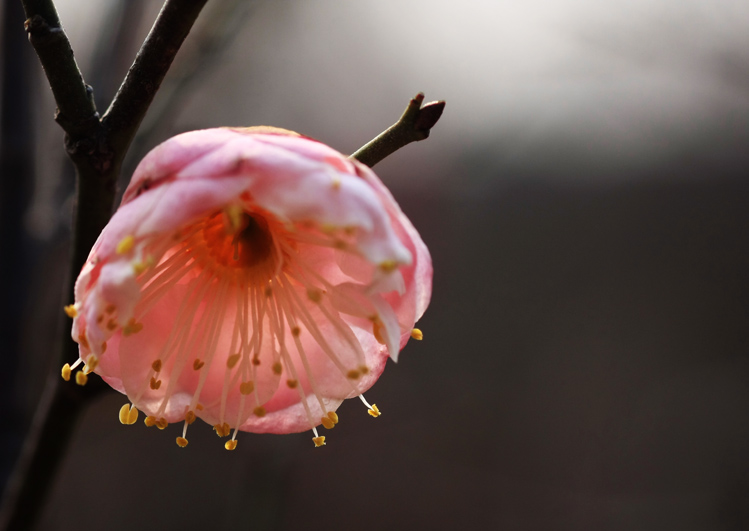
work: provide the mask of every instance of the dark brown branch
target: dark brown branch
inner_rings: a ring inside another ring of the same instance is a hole
[[[85,83],[77,64],[69,41],[61,25],[54,5],[51,0],[22,0],[27,19],[24,24],[28,37],[38,56],[50,84],[57,106],[56,120],[73,139],[95,134],[96,129],[100,127],[99,120],[93,100],[92,90]]]
[[[125,79],[102,119],[104,126],[108,132],[110,141],[116,147],[118,164],[120,163],[163,80],[173,60],[207,0],[167,0],[164,5]]]
[[[397,122],[374,139],[355,152],[351,157],[368,166],[372,167],[379,162],[399,149],[412,142],[428,138],[431,128],[437,123],[443,112],[445,105],[445,101],[437,101],[428,103],[423,106],[424,94],[419,92],[409,103],[403,114]]]
[[[74,210],[69,277],[65,303],[73,300],[72,289],[73,283],[98,235],[109,220],[114,203],[115,187],[123,159],[135,133],[178,50],[207,0],[167,0],[159,16],[105,117],[100,119],[93,102],[92,91],[85,83],[74,58],[70,44],[62,28],[52,0],[22,0],[26,17],[26,30],[47,76],[58,108],[56,119],[65,132],[65,147],[76,169],[76,201]],[[107,387],[94,379],[86,386],[60,385],[59,368],[65,361],[73,361],[78,355],[77,345],[70,339],[68,322],[57,355],[59,360],[41,399],[12,478],[8,484],[0,513],[0,529],[32,529],[38,517],[79,415],[91,398]]]

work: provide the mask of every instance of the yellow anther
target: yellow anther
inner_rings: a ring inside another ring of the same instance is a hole
[[[329,411],[327,414],[328,418],[330,418],[336,425],[339,421],[339,419],[337,413],[333,411]]]
[[[161,371],[162,367],[162,360],[158,359],[152,363],[152,369],[157,373]]]
[[[336,249],[343,250],[347,249],[348,245],[345,241],[339,239],[335,239],[333,244]]]
[[[378,318],[373,321],[373,334],[378,343],[385,345],[386,343],[384,338],[385,328],[381,320]]]
[[[76,374],[75,380],[78,385],[82,386],[86,385],[88,378],[88,377],[84,372],[79,370]]]
[[[346,373],[347,378],[354,380],[358,379],[360,376],[360,372],[356,370],[351,370]]]
[[[72,370],[71,369],[70,365],[67,363],[62,367],[61,371],[61,375],[63,379],[63,380],[68,381],[70,380]]]
[[[168,425],[168,423],[166,419],[162,417],[157,420],[155,426],[156,424],[157,428],[161,430],[165,429]]]
[[[256,416],[261,417],[265,416],[266,412],[265,408],[261,406],[259,406],[253,410],[253,412]]]
[[[123,333],[126,337],[132,334],[138,333],[143,327],[143,323],[137,323],[133,317],[130,320],[123,329]]]
[[[188,425],[192,424],[196,419],[196,414],[192,411],[188,411],[185,416],[185,420]]]
[[[335,426],[335,422],[327,416],[322,416],[321,421],[322,425],[327,429],[331,429]]]
[[[316,447],[320,447],[326,445],[325,440],[325,436],[319,436],[317,437],[313,437],[313,442],[315,446]]]
[[[381,413],[379,409],[376,405],[377,404],[372,404],[371,408],[369,409],[368,410],[369,415],[375,418],[380,417]]]
[[[123,238],[116,246],[116,254],[125,254],[129,252],[133,248],[135,241],[134,237],[132,235],[128,235]]]
[[[224,437],[229,435],[231,429],[228,423],[224,423],[222,424],[218,424],[214,425],[214,429],[219,437]]]
[[[365,375],[369,373],[369,369],[368,367],[363,365],[359,367],[359,372],[360,370],[361,374]]]
[[[196,408],[198,411],[202,411],[204,408],[202,404],[198,403],[196,407]]]
[[[414,339],[419,341],[423,340],[423,333],[420,329],[416,328],[413,328],[410,335]]]
[[[287,387],[291,389],[293,389],[297,387],[298,385],[298,381],[294,379],[288,379],[286,382]]]
[[[331,185],[334,190],[339,190],[341,186],[341,181],[338,177],[334,177],[331,182]]]
[[[107,327],[108,330],[113,331],[117,328],[118,325],[114,319],[110,319],[107,323],[106,327]]]
[[[127,425],[132,425],[137,421],[139,412],[135,407],[128,403],[125,403],[119,411],[119,419],[122,424]]]
[[[311,288],[307,290],[307,293],[308,297],[312,302],[317,303],[321,302],[322,298],[322,293],[320,290]]]
[[[177,445],[183,448],[187,446],[188,444],[188,442],[186,438],[182,437],[177,437],[176,440]]]
[[[101,350],[102,354],[106,352],[107,348],[107,343],[105,342],[103,342],[101,346]]]
[[[268,286],[269,287],[266,287],[264,291],[264,295],[267,297],[271,297],[273,293],[273,291],[272,287]]]
[[[148,269],[148,265],[146,263],[142,262],[134,262],[132,265],[133,272],[137,275],[139,275]]]
[[[150,388],[153,390],[158,390],[160,387],[162,382],[154,377],[152,377],[150,381]]]
[[[98,365],[99,361],[97,356],[93,354],[92,354],[90,355],[89,355],[86,361],[87,374],[95,370]]]
[[[64,307],[65,312],[68,317],[73,318],[77,317],[78,315],[77,309],[76,309],[74,304],[72,304]]]
[[[238,353],[230,355],[227,359],[227,360],[226,364],[228,369],[234,368],[238,362],[241,356],[239,353]]]
[[[104,318],[104,314],[103,313],[99,315],[96,320],[97,324],[101,324],[103,322]]]
[[[390,259],[391,260],[386,260],[380,263],[379,266],[382,271],[386,273],[390,273],[394,271],[398,268],[398,262],[394,260]]]
[[[272,368],[272,372],[277,375],[280,375],[282,372],[282,364],[279,362],[277,362],[273,364]]]
[[[193,363],[193,369],[196,370],[196,371],[201,369],[205,364],[204,362],[199,359],[196,358]]]
[[[148,427],[151,427],[156,425],[157,421],[155,417],[151,416],[147,416],[144,420],[144,424]]]
[[[254,366],[258,366],[261,364],[261,360],[257,357],[253,357],[252,362],[252,363]]]
[[[81,333],[78,337],[78,341],[80,345],[86,349],[90,349],[88,341],[86,336],[85,333]]]
[[[226,450],[232,451],[232,450],[236,449],[237,445],[237,440],[235,439],[231,439],[226,442],[224,446]]]
[[[293,336],[297,337],[301,334],[301,330],[300,327],[296,326],[291,329],[291,331]]]
[[[113,313],[114,312],[116,308],[114,304],[108,304],[105,308],[105,312],[109,314]]]
[[[228,234],[235,234],[242,229],[242,219],[243,209],[240,205],[232,204],[223,209],[226,216],[226,229]]]
[[[247,381],[249,382],[244,382],[240,384],[240,393],[244,395],[248,395],[252,393],[254,390],[254,383],[251,381]]]

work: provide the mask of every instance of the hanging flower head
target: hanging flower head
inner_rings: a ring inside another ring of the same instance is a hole
[[[332,428],[339,421],[335,412],[345,398],[360,397],[373,417],[381,414],[376,405],[369,405],[362,395],[381,375],[388,356],[395,359],[410,337],[422,338],[413,326],[427,308],[431,292],[432,262],[424,243],[382,183],[370,169],[318,142],[284,130],[269,128],[230,129],[222,128],[190,132],[173,137],[150,152],[139,165],[118,209],[94,246],[75,285],[75,303],[65,308],[73,319],[72,336],[79,344],[79,360],[61,371],[66,381],[78,365],[85,364],[74,377],[82,386],[92,370],[131,400],[119,412],[124,425],[136,422],[139,409],[146,414],[145,424],[163,429],[169,423],[185,421],[178,445],[187,446],[186,429],[198,417],[212,425],[220,437],[233,433],[225,448],[235,449],[237,431],[285,433],[313,430],[315,446],[326,444],[316,427]]]

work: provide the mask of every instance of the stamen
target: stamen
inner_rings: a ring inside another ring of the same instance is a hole
[[[419,341],[423,340],[423,333],[420,329],[416,328],[413,328],[411,332],[411,337],[416,340],[420,340]]]
[[[135,407],[128,403],[125,403],[119,411],[119,419],[122,424],[127,425],[132,425],[137,421],[138,417],[138,411]]]
[[[88,378],[86,374],[82,371],[78,371],[76,374],[76,383],[80,386],[85,386],[87,382]]]
[[[128,235],[123,238],[116,246],[116,253],[122,255],[120,254],[125,254],[129,252],[134,246],[135,240],[133,235]]]
[[[231,430],[231,429],[228,423],[222,423],[214,425],[214,429],[219,437],[223,437],[228,436]]]
[[[188,442],[186,438],[182,437],[177,437],[176,440],[177,445],[181,447],[182,448],[186,447],[188,444]]]
[[[196,371],[200,370],[205,364],[204,362],[199,359],[196,358],[193,363],[193,369]]]
[[[144,424],[148,427],[156,426],[157,422],[157,421],[155,417],[151,416],[147,416],[144,420]]]
[[[320,447],[326,445],[325,440],[325,436],[319,436],[317,429],[313,427],[312,431],[313,431],[314,435],[313,439],[312,439],[315,446],[316,447]]]
[[[154,377],[153,376],[150,380],[150,388],[153,390],[157,390],[160,388],[162,381],[158,380]]]
[[[78,313],[75,304],[71,304],[64,307],[64,311],[68,317],[73,318],[77,317]]]
[[[196,414],[192,411],[188,411],[185,416],[185,421],[188,425],[193,423],[196,419]]]
[[[61,374],[63,380],[68,381],[70,380],[72,369],[71,371],[71,366],[67,363],[62,367]]]
[[[320,422],[321,420],[322,425],[327,429],[331,429],[335,427],[335,423],[332,419],[327,416],[322,416]]]
[[[390,259],[384,261],[379,264],[379,268],[386,273],[390,273],[394,271],[398,268],[398,262],[394,260]]]
[[[152,369],[157,373],[161,371],[162,367],[162,362],[159,358],[152,363]]]
[[[370,405],[366,400],[363,395],[359,395],[359,397],[364,404],[368,409],[368,411],[369,415],[375,418],[380,416],[382,414],[381,413],[378,407],[374,404]]]
[[[158,429],[160,430],[164,430],[168,425],[168,423],[165,418],[162,417],[157,420],[155,424]]]
[[[225,444],[225,449],[231,451],[236,449],[237,445],[237,440],[235,439],[229,439]]]

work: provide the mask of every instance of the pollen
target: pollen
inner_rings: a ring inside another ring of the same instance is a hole
[[[188,425],[193,423],[196,419],[196,414],[192,411],[188,411],[185,416],[185,421]]]
[[[378,343],[385,345],[386,343],[383,334],[385,331],[384,325],[378,316],[373,322],[373,334]]]
[[[222,423],[214,425],[214,429],[219,437],[224,437],[229,435],[231,429],[228,423],[226,423],[220,424]]]
[[[382,271],[386,273],[390,273],[394,271],[398,268],[398,262],[394,260],[390,259],[391,260],[386,260],[380,263],[379,267]]]
[[[166,419],[162,417],[157,420],[155,424],[158,429],[160,430],[164,430],[168,425],[168,423]]]
[[[346,373],[347,378],[354,380],[358,379],[360,376],[360,372],[356,370],[351,370]]]
[[[123,238],[116,246],[116,253],[121,255],[127,253],[131,251],[134,245],[135,241],[134,237],[132,235],[128,235]]]
[[[182,437],[177,437],[176,440],[177,445],[181,447],[182,448],[186,447],[188,444],[188,442],[186,438]]]
[[[311,288],[307,290],[307,295],[310,300],[315,303],[320,303],[322,299],[322,291],[317,289],[313,289]]]
[[[273,364],[272,368],[272,372],[277,375],[281,374],[283,370],[281,362],[277,362]]]
[[[253,410],[253,413],[258,417],[263,417],[266,415],[266,411],[264,407],[260,406]]]
[[[74,318],[78,316],[78,313],[75,304],[71,304],[64,307],[64,310],[67,316],[71,318]]]
[[[158,380],[154,377],[152,377],[150,381],[150,388],[153,390],[158,390],[161,386],[161,380]]]
[[[322,425],[327,429],[331,429],[335,426],[335,422],[327,416],[322,416],[321,421]]]
[[[411,334],[410,334],[412,338],[419,341],[423,340],[423,333],[420,329],[416,328],[412,329]]]
[[[237,445],[237,440],[235,439],[231,439],[226,442],[224,446],[225,446],[225,449],[231,451],[236,449]]]
[[[152,363],[152,369],[157,373],[161,371],[162,367],[162,362],[159,358]]]
[[[368,414],[376,419],[378,417],[382,414],[376,404],[372,404],[371,408],[368,410]]]
[[[123,329],[123,333],[126,337],[130,335],[135,334],[141,331],[143,327],[143,323],[138,323],[133,317]]]
[[[293,336],[298,337],[300,336],[301,332],[301,331],[300,327],[296,326],[291,329],[291,331]]]
[[[231,369],[235,367],[240,358],[240,354],[236,353],[228,357],[226,365],[227,365],[227,368]]]
[[[85,386],[87,382],[88,378],[88,376],[82,371],[78,371],[75,378],[76,382],[79,386]]]
[[[122,424],[127,425],[132,425],[137,421],[139,412],[135,407],[128,403],[125,403],[119,411],[119,419]]]
[[[325,436],[317,436],[312,439],[315,446],[316,447],[320,447],[326,445],[325,440]]]
[[[156,426],[157,422],[157,421],[155,417],[151,416],[147,416],[144,420],[144,424],[148,427]]]
[[[298,385],[298,381],[294,379],[288,379],[286,382],[287,387],[291,389],[293,389],[297,387]]]
[[[199,359],[196,358],[193,363],[193,369],[196,371],[200,370],[205,364],[204,362]]]
[[[243,395],[247,395],[251,394],[254,390],[254,383],[250,381],[246,382],[244,382],[240,384],[240,393]]]
[[[68,381],[70,380],[72,369],[71,371],[71,366],[67,363],[65,364],[64,364],[61,370],[61,375],[63,379],[63,380]]]
[[[334,424],[337,424],[339,422],[339,418],[336,412],[332,411],[329,411],[327,414],[328,418],[334,422]]]

